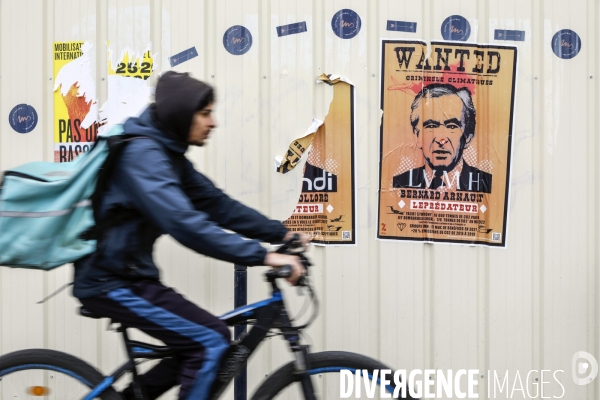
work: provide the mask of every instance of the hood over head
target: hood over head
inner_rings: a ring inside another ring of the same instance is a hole
[[[202,109],[214,101],[214,95],[213,88],[205,83],[191,77],[186,73],[179,73],[172,71],[168,71],[159,78],[156,88],[155,97],[154,117],[162,129],[174,136],[176,139],[187,143],[193,116],[194,113]]]

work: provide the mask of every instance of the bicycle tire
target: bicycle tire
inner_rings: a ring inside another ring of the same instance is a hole
[[[21,396],[26,393],[31,384],[40,385],[40,373],[35,371],[48,371],[44,379],[50,383],[46,385],[50,393],[42,398],[70,400],[59,393],[54,393],[59,385],[59,375],[61,389],[69,390],[77,384],[69,382],[72,379],[89,388],[88,394],[106,378],[92,366],[80,359],[68,354],[57,351],[45,349],[27,349],[13,352],[0,357],[0,390],[14,392]],[[121,396],[109,385],[97,398],[104,400],[122,400]],[[0,392],[0,396],[5,397],[6,393]],[[7,386],[7,381],[9,385],[14,381],[14,386]]]
[[[359,370],[368,370],[373,377],[373,370],[391,369],[380,362],[365,356],[356,353],[333,351],[314,353],[308,355],[309,375],[319,375],[338,372],[343,369],[352,371]],[[294,367],[294,362],[290,362],[279,369],[263,382],[253,395],[252,400],[269,400],[280,394],[285,388],[298,382],[297,377],[293,375]],[[392,378],[388,390],[392,392],[396,388]],[[338,395],[332,398],[339,399],[339,380],[337,384],[338,391]],[[406,396],[407,399],[414,399],[407,391]],[[317,390],[318,382],[315,386],[315,391]],[[375,391],[379,396],[379,389]]]

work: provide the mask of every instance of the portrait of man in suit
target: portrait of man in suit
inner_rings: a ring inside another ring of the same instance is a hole
[[[393,188],[440,189],[486,193],[491,193],[492,187],[492,175],[468,164],[463,158],[463,152],[475,136],[476,112],[469,89],[465,88],[458,89],[450,84],[435,83],[426,86],[417,94],[411,106],[410,121],[417,145],[422,150],[424,159],[424,165],[420,167],[411,169],[393,177]]]

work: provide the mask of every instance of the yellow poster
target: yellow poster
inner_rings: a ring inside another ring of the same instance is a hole
[[[90,42],[77,41],[73,42],[55,42],[53,46],[54,80],[54,162],[66,162],[71,161],[79,155],[89,150],[95,141],[98,133],[98,125],[97,121],[98,111],[95,80],[92,70],[91,52],[92,46]]]
[[[100,110],[97,103],[95,74],[92,67],[92,46],[90,42],[77,41],[73,42],[56,42],[53,46],[54,78],[54,162],[69,162],[92,147],[98,135],[118,123],[122,123],[129,117],[139,115],[150,101],[151,91],[147,81],[153,71],[153,56],[149,47],[142,53],[125,48],[117,59],[113,60],[113,52],[109,47],[107,71],[108,98]]]
[[[292,231],[305,232],[312,236],[314,243],[336,245],[355,244],[355,188],[354,165],[354,86],[341,78],[330,75],[322,75],[318,79],[332,86],[334,92],[328,113],[322,124],[312,124],[316,131],[291,143],[286,157],[278,170],[284,174],[297,164],[305,150],[309,151],[303,174],[301,195],[291,216],[283,224]]]
[[[383,115],[380,133],[380,182],[378,238],[385,239],[472,244],[506,247],[507,210],[516,74],[517,52],[516,47],[447,42],[431,42],[429,49],[425,42],[402,40],[382,40],[382,57],[381,107]]]

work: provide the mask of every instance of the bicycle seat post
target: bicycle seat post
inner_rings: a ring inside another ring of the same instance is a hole
[[[133,356],[133,350],[127,332],[127,328],[121,324],[117,329],[117,331],[122,333],[123,338],[127,354],[131,364],[132,382],[131,383],[135,398],[139,400],[143,400],[148,399],[145,389],[145,385],[141,384],[141,380],[138,374],[135,360]]]

